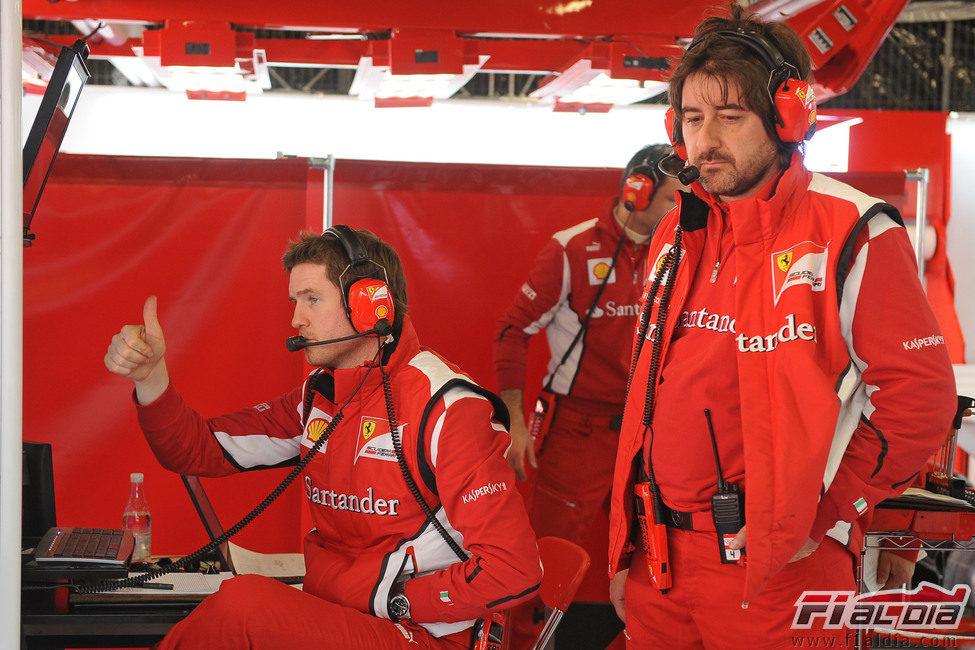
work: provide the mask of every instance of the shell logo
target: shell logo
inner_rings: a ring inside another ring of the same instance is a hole
[[[596,279],[601,280],[606,278],[610,270],[610,266],[604,262],[600,262],[594,266],[592,272]]]
[[[386,317],[388,313],[388,308],[384,305],[380,305],[376,307],[375,313],[376,317],[381,319]]]
[[[314,442],[317,442],[326,429],[328,425],[327,421],[322,418],[316,418],[309,422],[306,428],[306,432],[309,439]]]
[[[659,275],[661,272],[667,260],[667,254],[663,254],[657,262],[655,269],[655,275]]]

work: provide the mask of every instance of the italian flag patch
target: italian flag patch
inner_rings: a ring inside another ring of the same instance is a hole
[[[864,498],[860,497],[857,501],[855,501],[853,505],[859,514],[863,514],[863,513],[867,508],[867,503]]]
[[[448,605],[453,605],[453,604],[449,596],[449,591],[440,591],[439,594],[440,600],[444,603]]]

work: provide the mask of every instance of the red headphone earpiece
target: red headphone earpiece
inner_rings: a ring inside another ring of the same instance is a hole
[[[672,147],[677,155],[683,160],[687,161],[687,156],[686,149],[679,134],[678,127],[675,121],[675,113],[672,107],[668,107],[664,118],[666,131]]]
[[[816,122],[816,108],[813,87],[807,82],[789,77],[777,89],[773,96],[773,103],[780,119],[776,124],[776,130],[779,137],[783,142],[796,143],[810,139],[815,132]]]
[[[653,192],[654,185],[652,179],[645,174],[641,173],[633,173],[625,181],[622,193],[623,204],[626,209],[631,212],[648,209]]]
[[[394,305],[390,290],[385,281],[374,278],[363,278],[352,283],[348,290],[347,301],[348,316],[355,330],[360,333],[374,329],[379,321],[385,319],[392,325],[394,318]]]

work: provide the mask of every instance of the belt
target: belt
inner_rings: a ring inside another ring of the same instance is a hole
[[[714,532],[716,530],[710,508],[702,511],[688,512],[675,510],[663,505],[663,511],[664,524],[669,527],[683,530],[703,532],[701,531]]]
[[[665,519],[664,523],[669,527],[684,530],[702,532],[716,532],[710,509],[697,512],[686,512],[673,510],[664,506],[665,511],[664,515]],[[630,531],[631,535],[630,540],[633,545],[644,549],[644,543],[639,525],[634,521]]]

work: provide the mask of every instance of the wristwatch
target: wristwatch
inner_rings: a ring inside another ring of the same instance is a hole
[[[395,584],[390,593],[387,604],[387,611],[391,621],[398,621],[409,618],[410,614],[410,604],[404,593],[404,582],[400,582]]]

